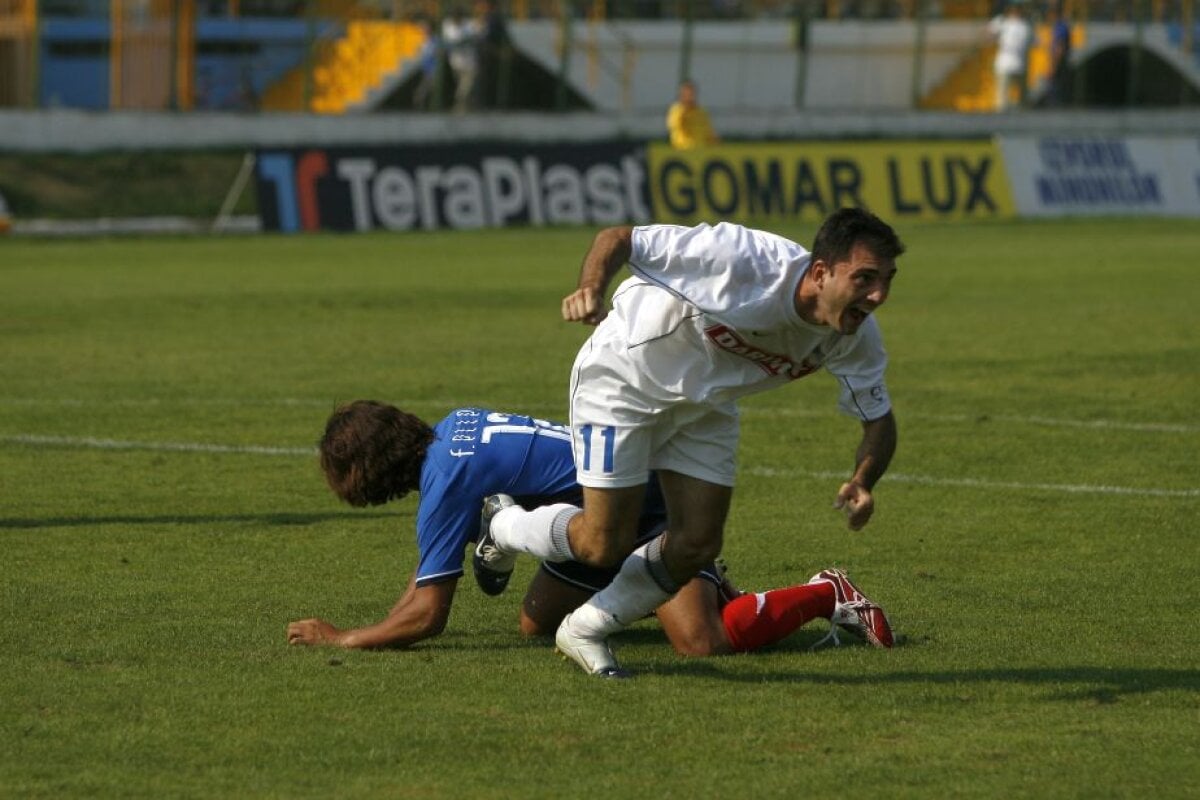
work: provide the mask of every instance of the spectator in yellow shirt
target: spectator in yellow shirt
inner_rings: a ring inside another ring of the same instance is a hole
[[[697,91],[694,83],[689,80],[680,84],[677,101],[670,106],[666,121],[671,145],[677,149],[691,149],[719,143],[719,137],[714,133],[707,113],[697,102]]]

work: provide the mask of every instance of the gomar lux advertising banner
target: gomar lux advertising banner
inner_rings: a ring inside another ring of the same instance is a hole
[[[643,145],[636,142],[607,142],[594,144],[533,145],[510,143],[480,143],[408,147],[328,147],[261,150],[257,155],[256,170],[259,207],[263,229],[290,232],[305,230],[362,231],[374,230],[457,229],[527,225],[644,223],[650,221]]]
[[[1013,200],[999,149],[991,140],[928,140],[924,141],[831,141],[727,144],[718,147],[680,152],[658,143],[648,144],[648,170],[652,203],[657,221],[686,223],[703,220],[778,220],[818,222],[839,207],[865,207],[891,221],[1007,218],[1014,215]]]

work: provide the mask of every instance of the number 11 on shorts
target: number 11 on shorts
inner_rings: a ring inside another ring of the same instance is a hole
[[[614,454],[616,433],[615,426],[607,426],[596,429],[592,424],[586,424],[580,427],[580,433],[583,443],[582,470],[586,472],[591,470],[592,449],[594,432],[599,433],[603,444],[603,461],[602,471],[607,474],[613,472],[614,466]]]

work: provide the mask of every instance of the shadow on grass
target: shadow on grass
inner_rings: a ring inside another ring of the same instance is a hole
[[[819,686],[867,687],[902,684],[937,685],[957,685],[991,683],[1027,684],[1055,689],[1047,699],[1069,701],[1088,701],[1102,705],[1116,702],[1123,697],[1168,690],[1200,691],[1200,670],[1138,668],[1109,668],[1093,666],[1078,666],[993,668],[973,670],[884,672],[879,674],[834,674],[804,671],[744,672],[722,664],[720,660],[696,661],[656,667],[653,674],[707,677],[736,682],[765,683],[803,683]]]
[[[140,525],[202,525],[226,523],[254,523],[278,526],[300,526],[335,520],[354,520],[392,518],[399,516],[391,513],[349,512],[294,513],[290,512],[278,512],[254,514],[208,515],[161,515],[139,516],[124,515],[102,516],[55,517],[35,519],[0,518],[0,530],[11,530],[68,527],[87,527],[109,525],[135,526]]]
[[[747,683],[801,683],[819,686],[871,687],[904,684],[964,685],[990,683],[1026,684],[1054,689],[1046,699],[1068,701],[1085,701],[1100,705],[1115,703],[1123,697],[1168,690],[1200,691],[1200,669],[1112,668],[1097,666],[1005,667],[972,670],[879,672],[875,674],[835,673],[807,671],[799,661],[796,670],[759,672],[745,669],[746,659],[754,659],[753,653],[739,656],[680,660],[646,669],[644,674],[689,676]],[[821,658],[824,651],[809,654],[808,648],[822,637],[826,629],[818,627],[811,630],[801,630],[770,650],[776,654],[794,652],[798,658]],[[633,644],[666,643],[661,631],[643,629],[622,632],[618,640]],[[864,644],[850,644],[850,647],[868,647]],[[637,665],[629,664],[634,671],[638,673]]]
[[[819,639],[823,631],[802,632],[792,637],[805,647],[773,647],[773,653],[794,651],[798,659],[795,670],[758,671],[751,666],[755,654],[693,659],[679,658],[673,662],[649,667],[632,662],[621,662],[636,675],[679,676],[757,684],[772,683],[857,688],[872,688],[910,684],[917,686],[941,685],[950,687],[992,683],[1021,684],[1046,687],[1053,690],[1045,699],[1108,705],[1126,697],[1158,691],[1177,690],[1200,692],[1200,669],[1114,668],[1087,666],[1024,667],[927,671],[880,672],[873,674],[814,671],[804,669],[803,659],[820,659],[826,651],[806,652],[808,646]],[[488,640],[486,650],[545,649],[552,653],[553,644],[549,637],[513,640],[498,636]],[[649,629],[623,631],[616,641],[619,659],[621,643],[669,647],[661,631]],[[477,635],[439,639],[437,648],[446,651],[459,651],[465,657],[481,648]]]

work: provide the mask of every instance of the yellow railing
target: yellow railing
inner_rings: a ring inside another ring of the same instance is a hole
[[[0,0],[0,36],[7,38],[15,38],[26,35],[35,28],[37,19],[37,0]]]
[[[36,103],[34,78],[37,68],[37,0],[0,0],[0,41],[4,46],[0,48],[0,106],[30,106]]]
[[[195,49],[195,3],[175,3],[171,0],[110,0],[109,107],[116,109],[166,109],[191,110],[194,99]]]

